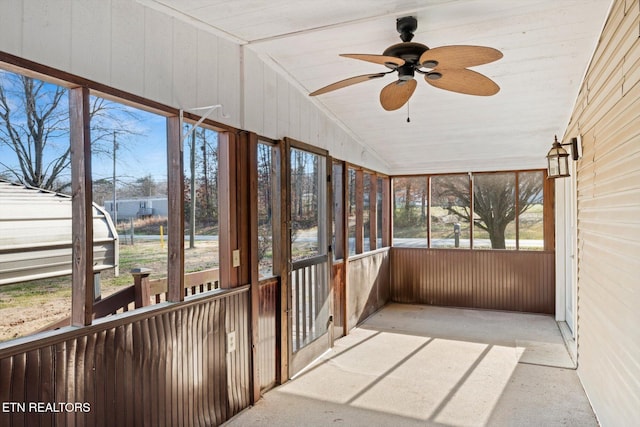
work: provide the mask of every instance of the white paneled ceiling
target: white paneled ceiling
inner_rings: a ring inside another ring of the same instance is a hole
[[[437,89],[427,84],[420,75],[416,75],[418,86],[408,105],[392,112],[385,111],[379,104],[379,90],[395,79],[394,74],[348,87],[313,98],[325,111],[389,163],[389,170],[396,174],[491,170],[544,167],[546,154],[555,134],[562,135],[567,125],[583,76],[603,27],[612,0],[269,0],[145,0],[157,8],[177,17],[197,21],[199,25],[256,51],[308,93],[333,82],[357,75],[387,71],[384,66],[337,56],[341,53],[362,53],[381,54],[387,46],[401,42],[396,29],[396,18],[412,15],[418,19],[418,27],[413,41],[433,47],[459,44],[482,45],[497,48],[505,55],[501,60],[473,68],[494,80],[502,89],[492,97],[477,97]]]

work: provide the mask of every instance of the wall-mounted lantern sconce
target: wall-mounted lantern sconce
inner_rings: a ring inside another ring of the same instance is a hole
[[[559,143],[556,136],[554,136],[554,142],[550,150],[547,155],[548,165],[548,178],[552,178],[569,177],[569,153],[562,147],[564,146],[571,145],[572,157],[574,161],[579,159],[578,148],[578,139],[574,137],[569,143]]]

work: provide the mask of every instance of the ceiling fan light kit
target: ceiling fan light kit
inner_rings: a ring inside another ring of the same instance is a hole
[[[503,56],[501,52],[489,47],[465,45],[451,45],[430,49],[423,44],[411,42],[417,27],[416,17],[409,16],[397,19],[396,27],[402,42],[391,46],[384,50],[382,55],[368,54],[341,54],[340,56],[379,64],[388,67],[390,71],[353,77],[336,82],[312,92],[309,96],[315,96],[365,81],[383,77],[388,74],[396,72],[399,79],[384,87],[380,94],[380,103],[385,110],[390,111],[398,109],[408,102],[416,88],[415,73],[423,74],[426,82],[434,87],[459,93],[480,96],[490,96],[496,94],[501,88],[488,77],[467,68],[496,61]]]

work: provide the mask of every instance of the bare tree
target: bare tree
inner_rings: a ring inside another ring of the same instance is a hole
[[[135,198],[143,198],[147,197],[160,196],[165,194],[166,184],[165,182],[159,182],[150,174],[137,178],[126,187],[120,189],[122,197]]]
[[[394,222],[402,227],[407,226],[423,226],[426,222],[426,208],[428,200],[427,179],[424,177],[404,177],[394,179],[395,197],[397,205],[394,210]],[[420,216],[415,211],[415,203],[418,198],[420,199]]]
[[[69,122],[69,112],[66,96],[68,92],[66,88],[21,75],[0,71],[0,144],[4,145],[15,154],[15,164],[11,164],[10,159],[4,158],[0,160],[0,164],[5,169],[4,173],[27,185],[62,192],[70,186],[69,169],[70,165]],[[113,155],[110,140],[114,134],[138,134],[136,127],[131,124],[139,120],[134,111],[118,104],[99,97],[92,97],[90,110],[92,150],[99,155]]]
[[[1,164],[17,179],[31,186],[59,191],[69,184],[57,184],[56,181],[65,169],[69,167],[70,157],[70,144],[58,150],[57,155],[52,159],[46,158],[45,153],[51,145],[56,145],[56,140],[68,134],[68,110],[60,103],[67,92],[65,88],[49,85],[31,78],[4,72],[0,84],[0,141],[15,153],[18,165],[14,166],[6,164],[4,158]]]
[[[457,181],[445,181],[437,193],[450,201],[445,207],[450,213],[458,216],[469,222],[474,218],[474,226],[487,231],[493,249],[506,249],[505,232],[508,224],[515,220],[516,216],[521,214],[535,204],[542,203],[542,186],[538,174],[520,174],[519,185],[516,189],[515,173],[482,174],[474,175],[473,198],[473,213],[470,209],[471,203],[471,194],[467,186],[456,185]],[[516,205],[516,196],[519,201]]]

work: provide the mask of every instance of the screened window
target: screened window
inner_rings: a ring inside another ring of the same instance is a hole
[[[278,150],[274,145],[260,141],[257,148],[257,170],[258,185],[257,189],[258,203],[258,250],[259,278],[271,277],[275,274],[274,265],[274,242],[276,218],[278,213],[279,200],[278,197],[279,178],[278,160],[277,162]]]
[[[544,202],[543,197],[544,171],[524,171],[520,172],[505,172],[441,175],[395,178],[393,182],[394,204],[393,245],[400,247],[416,247],[478,249],[544,250]],[[423,221],[427,211],[429,221]]]
[[[393,245],[401,247],[427,247],[427,212],[428,194],[427,177],[405,177],[394,179],[394,210]]]
[[[515,221],[516,215],[516,173],[488,173],[486,174],[473,174],[473,218],[474,224],[473,247],[479,249],[516,249],[516,225]]]
[[[326,182],[326,169],[325,158],[313,153],[293,148],[291,152],[291,212],[291,257],[293,261],[308,258],[326,253],[326,247],[322,243],[326,243],[326,228],[320,227],[319,206],[326,194],[325,188]]]
[[[90,96],[91,112],[92,168],[93,198],[95,203],[105,207],[117,229],[119,237],[119,275],[115,275],[113,270],[103,271],[99,277],[100,286],[96,287],[100,298],[104,298],[133,283],[130,269],[139,267],[151,269],[150,279],[164,278],[167,274],[168,204],[167,191],[166,118],[162,116],[97,96]]]
[[[432,176],[430,180],[431,184],[431,213],[430,217],[431,231],[431,242],[430,247],[437,248],[470,248],[470,214],[471,198],[469,176],[465,175],[450,175]]]
[[[51,83],[0,69],[0,188],[0,299],[0,342],[31,334],[55,322],[65,319],[68,326],[71,312],[71,243],[72,237],[70,119],[69,90]]]
[[[544,228],[543,189],[544,177],[542,172],[538,171],[532,172],[518,172],[518,243],[519,249],[532,250],[544,250]]]
[[[185,274],[202,272],[210,277],[207,282],[217,280],[219,265],[219,206],[218,201],[219,149],[219,133],[214,130],[203,127],[198,127],[194,129],[192,123],[184,123],[183,134],[187,136],[183,142],[184,187],[185,235]]]
[[[347,225],[348,229],[348,247],[349,255],[354,255],[356,252],[356,171],[352,168],[348,168],[348,205],[348,221]]]
[[[363,199],[363,211],[362,215],[363,233],[364,238],[363,249],[364,252],[371,250],[371,218],[370,214],[371,200],[371,175],[368,173],[363,173],[363,191],[361,196]]]
[[[333,188],[333,210],[332,233],[332,244],[334,260],[344,259],[344,193],[343,180],[344,168],[342,164],[334,161],[333,165],[332,178]]]

